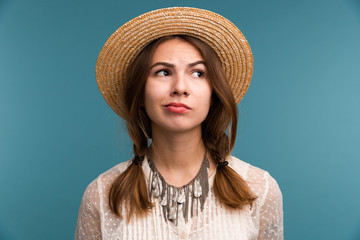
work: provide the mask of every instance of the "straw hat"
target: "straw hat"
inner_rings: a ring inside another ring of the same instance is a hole
[[[125,112],[125,106],[117,101],[122,94],[121,85],[128,67],[142,49],[148,44],[154,40],[165,36],[174,35],[189,35],[197,38],[205,42],[214,49],[221,61],[226,77],[234,95],[236,103],[239,103],[245,94],[250,83],[253,70],[253,59],[250,47],[247,41],[241,32],[235,25],[225,18],[213,12],[201,9],[184,7],[174,7],[151,11],[137,17],[124,24],[111,35],[103,47],[98,57],[96,65],[96,78],[99,89],[109,106],[122,118]]]

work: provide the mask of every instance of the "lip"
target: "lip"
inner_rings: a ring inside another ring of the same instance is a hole
[[[172,102],[164,106],[166,109],[168,111],[172,113],[180,114],[189,112],[191,109],[190,107],[185,104],[181,103]]]

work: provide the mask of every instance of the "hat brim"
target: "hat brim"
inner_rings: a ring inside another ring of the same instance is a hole
[[[101,93],[108,104],[121,118],[125,113],[125,108],[118,100],[121,93],[121,83],[123,82],[128,67],[143,48],[148,44],[154,40],[165,36],[176,35],[189,35],[197,38],[205,42],[214,49],[220,59],[228,82],[232,90],[236,103],[240,102],[247,90],[251,80],[253,69],[253,58],[249,44],[241,32],[235,25],[225,18],[220,15],[210,11],[201,9],[185,7],[174,7],[155,10],[141,15],[124,24],[113,33],[106,42],[101,51],[98,57],[96,65],[96,80]]]

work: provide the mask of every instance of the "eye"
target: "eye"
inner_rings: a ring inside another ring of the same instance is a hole
[[[171,73],[167,70],[163,69],[158,71],[157,72],[156,70],[155,75],[160,76],[164,76],[162,77],[166,76],[169,76],[170,74]]]
[[[198,78],[202,78],[204,75],[205,74],[204,71],[198,70],[195,71],[191,73],[193,74],[190,74],[194,77]]]

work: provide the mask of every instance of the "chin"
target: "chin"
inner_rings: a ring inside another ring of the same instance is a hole
[[[158,126],[152,129],[154,130],[156,129],[164,132],[175,133],[186,133],[186,132],[190,133],[196,131],[201,131],[201,123],[199,124],[186,124],[183,122],[179,123],[165,124],[155,124]]]

